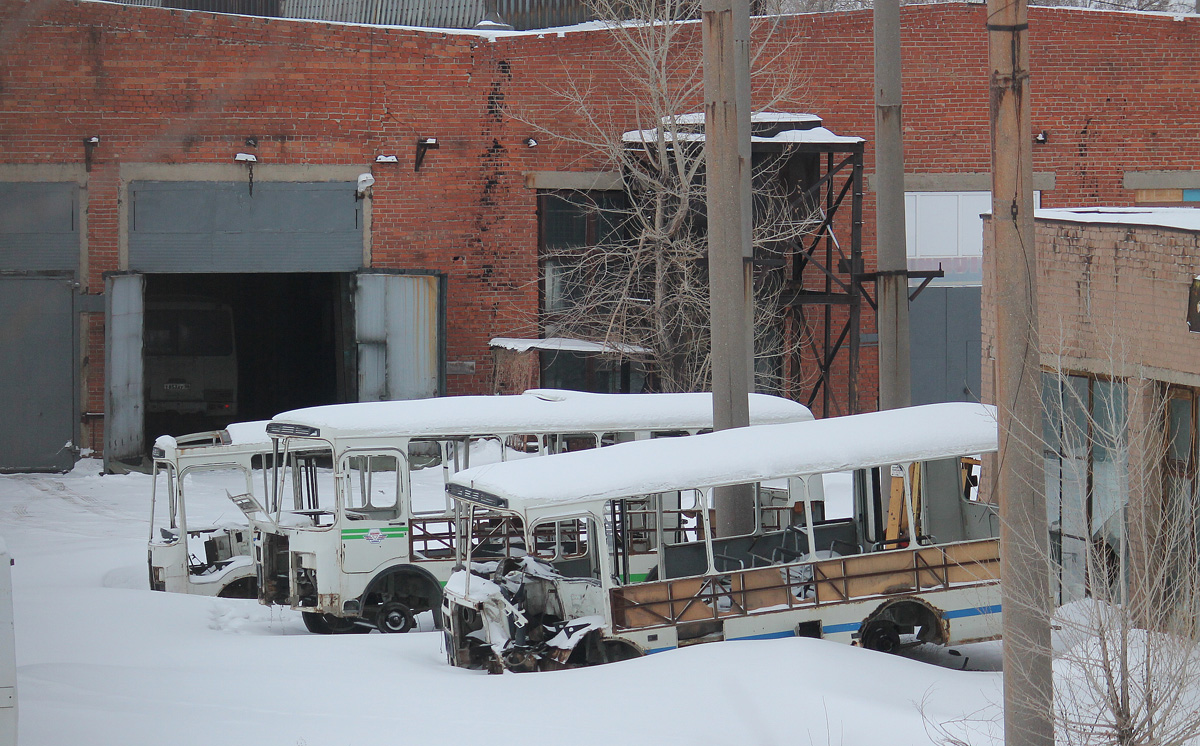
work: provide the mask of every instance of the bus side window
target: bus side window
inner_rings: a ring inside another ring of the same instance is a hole
[[[399,507],[400,474],[397,456],[389,454],[361,454],[347,457],[345,472],[345,505],[348,516],[378,520],[393,520],[398,517]]]

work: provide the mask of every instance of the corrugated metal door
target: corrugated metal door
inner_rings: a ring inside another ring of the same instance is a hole
[[[0,428],[0,471],[67,471],[76,460],[79,431],[79,399],[76,380],[78,327],[73,309],[75,294],[73,284],[80,260],[79,211],[80,190],[76,184],[63,182],[0,182],[0,320],[0,405],[4,426]]]
[[[78,436],[74,348],[73,280],[71,275],[23,275],[0,275],[0,355],[0,406],[3,410],[4,427],[0,427],[0,471],[69,471],[76,461],[75,440]]]
[[[106,277],[106,405],[104,458],[106,469],[110,469],[118,461],[131,462],[140,461],[144,453],[143,339],[144,279],[141,274],[123,274]]]
[[[977,287],[928,287],[910,305],[910,355],[912,379],[912,401],[913,405],[951,401],[979,401],[981,384],[981,289]]]
[[[129,269],[146,273],[233,272],[256,273],[300,272],[354,272],[363,266],[362,202],[355,198],[356,184],[345,182],[267,182],[254,184],[252,192],[246,182],[171,182],[137,181],[130,184],[129,237]]]
[[[375,401],[426,398],[440,395],[444,387],[444,276],[430,274],[392,274],[364,272],[358,275],[355,296],[356,339],[358,347],[358,389],[360,401]]]

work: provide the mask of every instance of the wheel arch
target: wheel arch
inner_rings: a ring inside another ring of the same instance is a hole
[[[428,569],[408,563],[399,563],[385,568],[377,573],[368,584],[360,599],[364,611],[374,596],[381,596],[392,577],[403,579],[403,591],[397,598],[419,598],[429,600],[427,605],[414,605],[413,611],[418,612],[432,609],[436,611],[440,607],[442,596],[442,587],[438,580]],[[399,600],[382,598],[376,603],[383,603],[389,600]]]
[[[860,639],[864,639],[871,626],[883,622],[890,623],[901,629],[909,627],[920,627],[918,641],[943,645],[949,640],[949,622],[942,611],[923,598],[915,596],[909,596],[889,600],[876,607],[860,624]]]

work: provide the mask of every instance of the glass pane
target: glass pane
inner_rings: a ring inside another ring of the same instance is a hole
[[[346,508],[355,510],[383,511],[389,515],[372,515],[373,518],[384,519],[395,516],[400,486],[397,458],[393,455],[372,454],[351,456],[346,459]]]
[[[1122,517],[1128,494],[1128,462],[1126,389],[1123,382],[1093,381],[1092,420],[1092,463],[1093,491],[1091,532],[1095,536],[1100,536],[1117,551],[1121,551]]]
[[[156,464],[153,477],[154,485],[152,513],[151,542],[158,544],[170,544],[178,539],[177,493],[178,484],[173,467],[167,464]]]
[[[1168,458],[1174,461],[1186,463],[1192,448],[1191,433],[1192,435],[1191,398],[1176,397],[1169,400],[1168,409]]]

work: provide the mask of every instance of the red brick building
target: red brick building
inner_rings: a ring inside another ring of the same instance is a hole
[[[352,277],[359,271],[420,273],[404,281],[382,280],[376,302],[407,303],[406,319],[420,317],[442,297],[444,329],[429,321],[420,342],[435,345],[420,370],[437,372],[410,395],[481,393],[493,390],[491,337],[538,335],[538,190],[594,183],[602,166],[568,142],[539,135],[531,148],[532,119],[564,131],[572,124],[554,95],[569,79],[589,88],[595,106],[619,123],[624,94],[607,31],[482,34],[269,19],[67,0],[3,0],[0,4],[0,235],[0,308],[10,319],[0,352],[6,359],[40,358],[0,379],[0,395],[20,426],[50,433],[45,444],[0,466],[62,465],[73,447],[103,448],[123,397],[108,366],[125,370],[110,349],[124,329],[110,288],[139,276],[145,296],[234,293],[257,304],[237,311],[270,320],[266,327],[237,330],[271,378],[243,379],[239,395],[275,409],[363,395],[364,372],[375,364]],[[1042,206],[1130,204],[1200,187],[1200,121],[1195,70],[1200,69],[1200,18],[1036,8],[1031,11],[1034,130],[1047,136],[1033,151]],[[984,6],[940,3],[903,9],[905,141],[914,267],[942,261],[976,297],[981,274],[971,220],[937,222],[950,204],[969,217],[990,168]],[[770,39],[777,58],[805,70],[801,97],[776,108],[818,114],[833,132],[867,138],[866,167],[870,184],[873,114],[870,12],[799,15],[783,20]],[[872,408],[875,365],[868,341],[860,374],[860,405]],[[873,201],[868,187],[862,236],[867,269],[873,268]],[[913,335],[942,332],[955,304],[946,300]],[[284,326],[311,330],[316,343],[272,334]],[[436,139],[417,167],[418,140]],[[358,196],[359,176],[369,172],[375,183]],[[237,418],[270,416],[241,406]],[[39,382],[34,404],[27,381]]]

